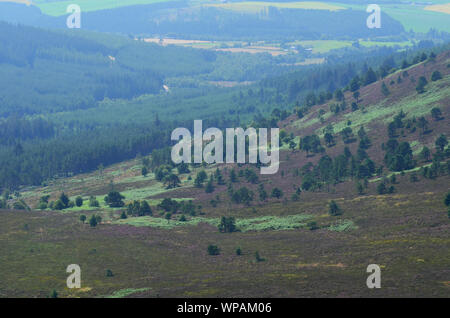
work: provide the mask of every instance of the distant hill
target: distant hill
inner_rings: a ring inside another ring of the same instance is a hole
[[[220,7],[191,5],[183,1],[174,1],[149,4],[135,5],[91,11],[82,11],[82,29],[129,34],[152,35],[165,35],[184,38],[226,39],[271,39],[275,40],[286,39],[318,39],[325,37],[353,39],[400,34],[405,30],[400,23],[382,12],[383,28],[379,29],[367,29],[366,24],[367,14],[365,10],[355,9],[349,9],[334,11],[315,9],[288,8],[271,6],[260,12],[237,12]],[[59,16],[51,16],[41,13],[38,7],[11,3],[0,3],[0,20],[36,26],[66,28],[66,14]]]

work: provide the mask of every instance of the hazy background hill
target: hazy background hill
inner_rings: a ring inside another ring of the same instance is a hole
[[[396,35],[404,31],[402,24],[383,13],[383,28],[378,30],[371,30],[365,27],[367,14],[364,10],[350,10],[346,9],[337,11],[322,10],[268,7],[261,12],[241,12],[213,6],[191,6],[186,2],[165,2],[147,5],[138,5],[86,12],[82,12],[82,19],[83,29],[107,32],[116,32],[124,34],[174,36],[184,38],[219,39],[243,39],[247,40],[266,39],[301,39],[340,38],[355,39],[363,37],[387,35]],[[28,7],[20,4],[1,3],[0,20],[36,26],[66,28],[66,16],[54,17],[42,14],[38,8],[34,6]]]

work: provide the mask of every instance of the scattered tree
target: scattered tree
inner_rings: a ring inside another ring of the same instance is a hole
[[[231,233],[236,231],[236,228],[235,221],[234,217],[227,217],[223,216],[221,219],[221,221],[218,227],[219,231],[225,233]]]
[[[148,170],[146,166],[144,166],[143,168],[142,166],[141,172],[142,176],[146,177],[148,173]]]
[[[436,107],[435,107],[431,109],[431,114],[434,120],[437,121],[441,120],[442,118],[442,112],[440,108]]]
[[[418,81],[418,83],[416,87],[416,91],[420,94],[424,93],[425,91],[425,87],[428,83],[428,82],[424,76],[421,76]]]
[[[449,191],[445,197],[444,202],[444,204],[448,207],[450,207],[450,193]]]
[[[279,198],[283,197],[283,191],[280,189],[276,187],[277,188],[273,188],[271,196],[274,198],[281,199]]]
[[[337,216],[342,214],[342,212],[340,208],[337,203],[333,200],[329,203],[329,211],[328,211],[331,216]]]
[[[125,200],[125,197],[118,192],[116,191],[110,191],[107,196],[105,196],[104,200],[109,207],[115,208],[119,208],[124,206],[125,205],[123,201],[124,198]]]
[[[98,223],[97,220],[96,216],[94,215],[93,214],[90,218],[89,223],[91,227],[96,227]]]
[[[255,253],[255,258],[256,262],[261,262],[265,261],[265,259],[260,257],[259,253],[257,250]]]
[[[436,139],[435,144],[437,150],[443,152],[448,143],[448,141],[445,135],[442,134]]]
[[[81,207],[83,204],[83,198],[80,196],[78,196],[77,198],[76,196],[75,203],[77,207]]]
[[[439,71],[435,71],[432,73],[431,80],[433,81],[437,81],[441,79],[442,79],[442,75]]]
[[[219,255],[220,255],[220,248],[219,250],[218,246],[214,245],[209,245],[207,249],[208,254],[212,256]]]

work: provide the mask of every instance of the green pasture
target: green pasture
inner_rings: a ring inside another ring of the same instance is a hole
[[[125,1],[113,0],[93,0],[61,1],[54,1],[54,2],[43,0],[35,0],[34,2],[41,10],[45,14],[52,16],[61,16],[67,14],[67,7],[72,4],[78,4],[83,12],[88,12],[109,9],[134,5],[141,5],[158,3],[168,1],[170,0],[129,0]]]

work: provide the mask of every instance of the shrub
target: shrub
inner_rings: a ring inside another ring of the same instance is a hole
[[[78,207],[81,207],[83,204],[83,200],[81,196],[77,196],[79,197],[76,197],[75,201],[75,205]]]
[[[450,192],[448,192],[444,200],[444,204],[448,207],[450,206]]]
[[[67,195],[63,192],[60,196],[59,200],[60,200],[63,205],[63,209],[67,208],[69,205],[70,200],[69,199]]]
[[[221,254],[220,253],[220,248],[219,250],[218,246],[214,245],[209,245],[207,249],[208,254],[213,256]]]
[[[243,203],[247,205],[250,205],[251,201],[253,201],[253,197],[254,195],[252,191],[245,187],[243,187],[238,190],[232,193],[232,201],[237,204]]]
[[[212,179],[210,179],[207,184],[205,188],[205,192],[207,193],[211,193],[214,192],[214,187]]]
[[[395,173],[391,175],[390,179],[390,183],[395,184],[397,183],[395,182],[397,182]]]
[[[261,262],[265,261],[265,259],[260,257],[259,253],[257,250],[255,253],[255,258],[256,262]]]
[[[124,205],[123,199],[126,198],[118,192],[116,191],[110,191],[107,196],[105,196],[104,200],[109,206],[110,207],[114,208],[115,207],[123,207]]]
[[[234,217],[227,217],[223,216],[221,219],[221,221],[218,227],[219,231],[225,233],[231,233],[235,231],[236,231],[235,221]]]
[[[283,194],[282,190],[278,188],[274,188],[272,191],[271,197],[272,196],[274,198],[280,199],[283,195]]]
[[[299,201],[300,197],[300,195],[296,193],[293,193],[291,196],[291,200],[295,202]]]
[[[308,223],[307,226],[310,230],[315,230],[319,229],[318,224],[317,226],[317,222],[313,221],[312,221]]]
[[[384,96],[388,96],[390,93],[390,92],[385,83],[383,81],[381,88],[381,92],[382,92]]]
[[[90,226],[92,227],[96,227],[98,223],[95,215],[92,215],[89,221]]]
[[[44,210],[47,209],[48,205],[46,202],[41,202],[43,201],[39,202],[38,206],[36,207],[40,210]]]
[[[416,182],[418,181],[418,177],[416,172],[412,172],[410,175],[410,182]]]
[[[360,196],[361,195],[364,193],[364,189],[363,185],[359,182],[357,182],[355,187],[356,187],[357,192]]]
[[[440,72],[439,71],[435,71],[432,73],[431,80],[433,81],[437,81],[443,78],[442,77],[442,76]]]
[[[343,214],[340,208],[334,200],[332,200],[329,204],[329,213],[331,216],[335,216]]]
[[[437,121],[441,119],[442,119],[442,112],[440,108],[436,107],[435,107],[431,109],[431,114],[434,120]]]
[[[65,205],[63,204],[61,200],[58,200],[54,203],[53,208],[56,210],[61,210],[65,209]]]
[[[89,200],[89,207],[99,207],[100,205],[97,199],[93,196],[91,196]]]
[[[384,182],[382,182],[378,184],[377,189],[377,193],[381,195],[386,193],[387,191],[386,186]]]
[[[424,93],[425,91],[425,87],[428,83],[428,82],[424,76],[421,76],[419,79],[418,83],[416,87],[416,91],[420,94]]]
[[[26,203],[22,200],[18,200],[20,201],[14,202],[13,207],[13,209],[18,210],[29,210],[29,208]]]

